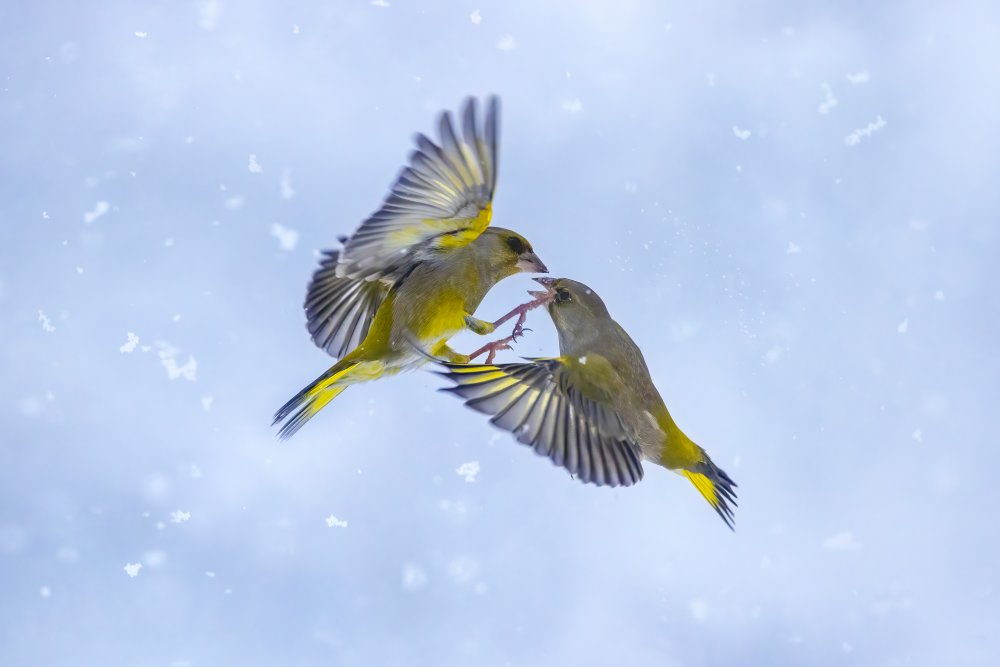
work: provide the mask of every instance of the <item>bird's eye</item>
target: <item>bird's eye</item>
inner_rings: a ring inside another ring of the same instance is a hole
[[[557,289],[556,294],[556,301],[560,303],[565,303],[571,301],[572,297],[568,290],[564,289]]]
[[[512,236],[507,239],[508,245],[514,253],[518,255],[522,254],[525,250],[525,244],[521,239],[517,237]]]

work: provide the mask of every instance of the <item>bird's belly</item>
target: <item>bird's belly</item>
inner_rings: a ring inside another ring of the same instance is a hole
[[[443,294],[412,315],[412,330],[419,341],[429,343],[447,340],[465,328],[465,315],[464,300],[458,295],[451,295]]]

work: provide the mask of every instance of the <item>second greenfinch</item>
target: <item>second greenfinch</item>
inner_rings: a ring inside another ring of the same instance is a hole
[[[602,299],[586,285],[569,279],[535,278],[547,288],[545,293],[534,292],[536,303],[545,302],[558,333],[560,352],[559,357],[533,359],[525,363],[460,365],[446,362],[444,375],[457,384],[444,389],[464,398],[467,406],[491,416],[491,423],[514,434],[517,440],[566,469],[583,482],[611,486],[630,486],[643,478],[642,460],[658,464],[687,478],[731,529],[736,501],[735,482],[675,424],[652,380],[641,351],[622,327],[611,317]]]

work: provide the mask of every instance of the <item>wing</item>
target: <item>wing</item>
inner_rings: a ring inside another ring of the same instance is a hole
[[[321,261],[320,268],[316,270],[309,285],[304,305],[307,321],[307,327],[315,344],[336,358],[341,358],[351,351],[365,338],[377,310],[391,287],[390,283],[379,280],[367,281],[336,277],[339,250],[325,251],[326,257]]]
[[[467,245],[484,231],[490,223],[497,172],[499,99],[494,96],[488,100],[484,125],[478,125],[476,99],[470,98],[466,101],[461,115],[461,135],[457,134],[450,112],[441,113],[439,122],[440,146],[422,134],[415,137],[417,148],[410,154],[408,166],[401,171],[379,210],[363,222],[346,244],[336,269],[336,276],[370,280],[404,272],[405,267],[437,250]]]
[[[557,358],[532,360],[528,363],[492,365],[444,364],[448,371],[441,373],[457,384],[444,390],[463,397],[467,406],[491,416],[491,423],[513,433],[519,442],[531,446],[535,452],[551,459],[554,464],[564,467],[584,482],[610,486],[628,486],[642,480],[641,450],[627,435],[620,418],[612,409],[587,397],[574,385],[563,361]]]

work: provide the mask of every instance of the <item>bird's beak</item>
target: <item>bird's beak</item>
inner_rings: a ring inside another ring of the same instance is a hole
[[[532,251],[526,251],[519,256],[516,266],[521,272],[532,273],[548,273],[548,269],[536,254]]]
[[[554,285],[556,281],[555,279],[547,277],[536,277],[532,279],[546,288],[546,291],[532,290],[527,291],[529,294],[539,299],[548,299],[555,295]]]

